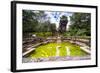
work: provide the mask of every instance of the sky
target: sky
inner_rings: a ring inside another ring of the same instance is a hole
[[[45,13],[46,13],[49,18],[50,16],[50,21],[51,23],[55,23],[57,28],[59,27],[59,25],[60,17],[64,15],[68,17],[68,21],[67,28],[69,28],[70,22],[70,17],[68,16],[72,16],[72,13],[70,12],[57,12],[45,11]]]
[[[68,17],[68,21],[66,29],[67,28],[68,30],[70,23],[70,15],[71,17],[73,13],[72,12],[68,12],[56,11],[44,11],[44,13],[48,16],[45,16],[50,18],[50,22],[53,23],[57,24],[56,25],[56,28],[60,27],[59,26],[60,17],[63,16],[63,15]],[[32,12],[38,13],[40,11],[34,11]]]

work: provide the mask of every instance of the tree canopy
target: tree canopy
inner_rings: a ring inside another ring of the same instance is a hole
[[[34,32],[39,33],[43,32],[44,35],[47,31],[48,32],[52,33],[52,35],[54,35],[56,31],[56,25],[55,23],[51,23],[50,18],[45,12],[46,11],[41,11],[27,10],[23,10],[23,19],[22,17],[23,23],[23,34],[32,33]],[[91,14],[89,13],[72,13],[72,15],[70,17],[70,24],[68,29],[66,32],[66,29],[68,21],[68,17],[65,15],[64,15],[60,17],[59,26],[59,33],[60,31],[63,35],[68,36],[90,36],[91,34]]]
[[[68,33],[69,32],[71,36],[76,36],[74,35],[79,36],[90,36],[91,34],[91,14],[89,13],[72,13],[74,14],[70,17],[71,23],[71,25],[69,27]]]
[[[38,32],[36,33],[41,32],[50,32],[54,33],[56,30],[56,24],[55,23],[51,23],[50,20],[49,16],[48,18],[44,11],[39,11],[27,10],[23,10],[23,33],[26,34],[27,33]]]
[[[60,17],[59,29],[60,33],[64,33],[66,30],[67,25],[68,21],[68,20],[67,16],[64,15]]]

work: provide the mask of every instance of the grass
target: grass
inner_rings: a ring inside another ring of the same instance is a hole
[[[86,53],[81,50],[79,46],[72,44],[68,42],[64,43],[66,42],[63,42],[58,44],[56,43],[47,43],[49,44],[42,45],[36,48],[36,50],[32,52],[29,56],[29,57],[34,58],[41,58],[54,57],[56,56],[56,47],[58,46],[62,46],[59,48],[60,54],[59,52],[59,56],[67,56],[67,54],[65,46],[69,47],[70,51],[70,56],[83,56],[88,55]]]

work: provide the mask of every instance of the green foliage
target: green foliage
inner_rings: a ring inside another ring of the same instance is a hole
[[[50,32],[52,32],[52,36],[55,35],[56,31],[56,24],[52,23],[49,27],[50,27]]]
[[[65,31],[66,33],[66,25],[67,27],[68,20],[67,16],[64,15],[60,17],[59,30],[59,31],[62,35]]]
[[[30,33],[34,33],[33,32],[39,33],[40,36],[51,36],[55,35],[56,29],[56,25],[55,23],[51,23],[50,21],[50,17],[48,17],[44,11],[40,11],[28,10],[23,10],[23,35],[25,36]],[[91,14],[89,13],[73,13],[71,17],[70,15],[71,26],[70,24],[68,31],[66,31],[66,25],[60,25],[59,27],[59,31],[63,34],[61,35],[68,36],[90,36],[91,34]],[[64,22],[66,23],[68,22],[68,18],[66,16],[62,16],[61,18],[60,16],[60,22]],[[45,34],[49,32],[50,32],[50,34]]]
[[[33,19],[32,15],[36,16],[36,14],[29,10],[23,10],[23,30],[24,34],[26,32],[31,32],[37,30],[35,29],[36,27],[36,24],[38,24],[38,22],[34,17]],[[33,29],[34,26],[35,28]]]
[[[72,13],[74,14],[70,17],[71,21],[71,24],[69,28],[68,32],[70,32],[70,35],[73,36],[90,36],[91,34],[91,14],[89,13]]]
[[[64,20],[68,21],[68,19],[64,14],[61,18],[60,16],[60,20]]]
[[[50,35],[51,36],[56,31],[56,25],[52,23],[50,23],[50,18],[48,17],[47,16],[44,11],[32,11],[32,10],[23,10],[23,34],[29,34],[29,33],[36,32],[37,33],[39,32],[40,35],[44,36],[44,35],[47,36]],[[48,32],[52,32],[52,34],[51,35],[49,34],[46,35],[46,33],[48,33]],[[26,35],[23,35],[26,36]],[[42,32],[42,33],[41,32]],[[40,34],[41,33],[41,34]]]

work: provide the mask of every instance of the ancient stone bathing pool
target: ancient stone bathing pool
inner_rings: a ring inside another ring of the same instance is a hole
[[[73,60],[78,59],[90,59],[90,55],[81,49],[80,46],[67,42],[62,42],[60,43],[51,43],[43,44],[35,48],[35,50],[30,53],[26,58],[27,59],[31,59],[31,61],[39,62],[42,61],[48,61],[63,60],[71,60],[75,59]]]

